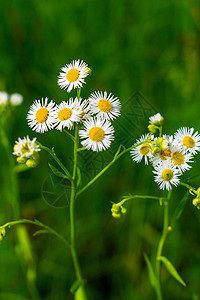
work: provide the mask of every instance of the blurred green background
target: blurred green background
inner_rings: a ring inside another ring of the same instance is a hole
[[[26,115],[32,100],[47,96],[58,103],[67,98],[68,94],[57,86],[57,76],[62,66],[74,59],[84,59],[93,71],[82,91],[82,97],[87,98],[94,90],[106,90],[118,96],[124,106],[121,117],[114,124],[116,131],[116,139],[111,149],[105,154],[84,153],[78,161],[84,173],[83,183],[92,177],[112,156],[117,146],[121,141],[128,147],[146,130],[149,116],[159,111],[165,118],[164,133],[173,134],[179,126],[190,126],[200,130],[199,118],[200,80],[199,66],[200,62],[200,6],[199,1],[170,0],[166,1],[117,1],[113,0],[37,1],[9,0],[0,3],[0,90],[5,90],[9,93],[18,92],[24,95],[24,103],[9,115],[7,130],[11,146],[18,137],[26,136],[36,137],[41,143],[50,147],[54,146],[60,158],[71,167],[71,143],[64,134],[52,131],[43,135],[32,132],[27,126]],[[162,228],[162,209],[157,202],[136,200],[126,205],[129,212],[118,220],[111,217],[111,201],[118,202],[122,196],[129,193],[138,194],[149,194],[159,196],[161,192],[153,180],[151,167],[135,164],[127,154],[119,161],[99,180],[76,201],[77,233],[77,247],[84,276],[87,280],[88,292],[91,299],[127,300],[152,300],[156,297],[149,281],[143,254],[145,251],[154,262],[156,248]],[[175,265],[188,285],[185,289],[180,285],[162,268],[162,282],[164,299],[200,299],[200,246],[199,242],[200,230],[200,214],[192,204],[191,195],[185,210],[178,223],[173,229],[167,240],[164,253]],[[48,167],[48,162],[53,162],[47,153],[42,152],[39,167],[19,175],[19,191],[23,217],[32,219],[36,218],[49,225],[65,235],[69,235],[69,220],[68,193],[62,196],[57,203],[53,204],[54,196],[61,195],[67,186],[67,182],[57,182]],[[27,226],[29,232],[37,270],[37,285],[42,299],[51,300],[74,299],[69,290],[75,278],[70,253],[60,241],[49,235],[32,237],[35,227]],[[25,272],[16,253],[15,230],[11,228],[0,247],[0,300],[16,300],[31,299],[26,285]],[[1,224],[13,219],[13,213],[7,195],[11,184],[7,157],[2,145],[0,151],[0,220]],[[179,187],[174,190],[170,207],[171,215],[186,191]],[[197,155],[193,169],[183,176],[187,177],[198,174],[200,163]],[[56,186],[55,195],[48,198],[44,191],[51,191],[51,177]],[[197,179],[192,184],[198,188],[199,184]],[[75,90],[70,95],[75,96]]]

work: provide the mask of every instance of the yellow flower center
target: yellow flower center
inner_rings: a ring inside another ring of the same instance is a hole
[[[170,181],[173,177],[173,171],[169,169],[166,169],[162,171],[162,177],[164,181]]]
[[[70,82],[74,82],[78,80],[80,73],[78,69],[72,68],[74,69],[69,70],[67,74],[66,75],[66,79]]]
[[[142,145],[139,150],[142,155],[147,155],[149,153],[150,149],[150,145],[147,143],[146,143]]]
[[[161,159],[162,160],[166,160],[168,156],[169,158],[171,155],[171,150],[161,150],[159,154]]]
[[[98,101],[98,107],[101,111],[105,112],[109,112],[111,110],[112,106],[109,100],[105,99],[102,99]]]
[[[58,117],[60,121],[64,121],[70,118],[72,114],[72,113],[71,109],[67,108],[65,108],[61,109],[58,113]]]
[[[30,152],[29,145],[29,143],[27,142],[23,144],[21,148],[22,155],[23,154]]]
[[[90,129],[89,132],[89,138],[93,141],[98,142],[102,141],[105,135],[104,130],[102,128],[98,127],[94,127]]]
[[[193,148],[195,146],[195,142],[193,138],[189,136],[185,136],[182,141],[184,146],[186,146],[188,148]]]
[[[38,110],[36,114],[36,119],[38,123],[44,123],[47,119],[49,115],[49,112],[47,108],[43,107],[39,109]]]
[[[177,165],[182,165],[184,163],[185,159],[184,155],[178,152],[175,152],[172,156],[172,161]]]

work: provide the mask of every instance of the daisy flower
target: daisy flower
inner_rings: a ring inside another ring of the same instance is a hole
[[[13,151],[14,149],[13,155],[14,155],[27,158],[31,157],[34,153],[39,151],[41,150],[39,146],[39,145],[36,144],[36,138],[35,138],[32,140],[30,140],[29,136],[25,137],[23,139],[19,138],[18,139],[15,143]]]
[[[31,106],[29,111],[27,115],[28,124],[30,128],[34,131],[38,132],[43,133],[46,131],[51,130],[54,126],[54,119],[55,103],[51,100],[48,104],[48,98],[46,97],[45,99],[39,100],[35,100]]]
[[[76,104],[78,100],[77,99],[73,100],[73,98],[70,98],[68,102],[63,101],[63,102],[56,106],[55,112],[54,115],[56,129],[62,131],[63,128],[67,127],[68,129],[72,129],[73,127],[74,122],[79,122],[81,118],[81,114],[80,109],[79,109],[74,105]]]
[[[0,105],[3,105],[7,103],[8,99],[8,94],[5,92],[0,92]]]
[[[62,69],[61,67],[62,73],[61,71],[58,77],[58,85],[59,85],[61,89],[67,89],[67,92],[69,92],[73,89],[79,88],[81,87],[86,83],[84,79],[88,76],[91,71],[87,64],[83,61],[78,60],[77,60],[72,61],[70,64],[66,64]]]
[[[77,96],[74,101],[74,104],[75,108],[79,110],[80,114],[81,121],[82,120],[86,119],[92,116],[90,109],[89,99],[88,101],[88,99],[83,101],[82,102],[82,98],[79,98],[78,100]]]
[[[131,150],[130,152],[132,159],[138,163],[142,161],[143,157],[145,161],[146,166],[147,164],[148,166],[148,158],[149,160],[152,156],[151,151],[151,144],[147,142],[146,142],[132,149]],[[147,134],[140,136],[140,139],[138,139],[137,138],[135,146],[136,145],[147,140],[148,134]]]
[[[174,143],[173,143],[171,147],[171,160],[178,169],[179,170],[181,174],[190,169],[191,169],[191,166],[187,163],[192,163],[193,161],[191,160],[193,157],[192,153],[187,153],[187,151],[181,147],[181,145]]]
[[[156,166],[155,165],[155,170],[152,172],[156,175],[154,178],[156,183],[158,183],[160,189],[164,189],[168,190],[172,189],[172,185],[177,186],[180,180],[180,179],[177,177],[181,175],[173,163],[168,160],[166,160]]]
[[[80,143],[89,150],[90,149],[93,151],[100,151],[105,150],[110,147],[111,143],[114,139],[114,129],[110,122],[107,120],[101,120],[103,119],[96,117],[98,118],[90,118],[82,122],[85,128],[83,130],[79,130],[79,135],[81,139],[85,139]]]
[[[164,119],[161,115],[162,114],[158,113],[154,115],[149,118],[149,123],[155,125],[162,125],[162,123]]]
[[[103,119],[112,120],[117,118],[120,114],[121,105],[119,99],[110,93],[108,96],[107,92],[103,92],[105,93],[98,91],[91,94],[88,100],[90,101],[91,107],[91,111],[93,114],[97,114],[97,116],[102,118]]]
[[[181,127],[183,128],[178,129],[174,136],[175,142],[179,144],[190,153],[195,154],[199,151],[200,151],[200,135],[197,131],[195,132],[194,133],[194,128]]]
[[[11,95],[10,98],[10,102],[12,106],[16,106],[20,105],[23,101],[23,96],[22,95],[18,93],[15,93]]]

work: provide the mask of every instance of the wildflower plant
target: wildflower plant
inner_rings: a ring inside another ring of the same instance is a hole
[[[124,196],[119,203],[113,203],[111,208],[112,216],[115,218],[119,218],[128,211],[124,206],[127,201],[135,199],[152,199],[157,200],[164,209],[163,231],[157,249],[155,271],[147,255],[145,253],[145,258],[148,268],[150,281],[156,292],[157,298],[159,300],[163,300],[160,281],[160,264],[163,263],[171,275],[185,287],[185,283],[169,259],[162,255],[164,245],[168,234],[173,228],[175,223],[181,215],[185,206],[189,193],[195,197],[192,204],[200,210],[200,188],[196,189],[188,184],[188,180],[181,180],[184,173],[191,170],[194,157],[200,150],[200,134],[192,128],[181,127],[172,135],[162,134],[164,119],[159,112],[157,114],[149,118],[149,123],[148,127],[149,133],[142,135],[136,142],[130,152],[132,159],[137,163],[144,161],[145,165],[150,165],[152,169],[152,175],[154,176],[154,180],[158,185],[160,189],[164,192],[164,196],[138,195],[132,195]],[[169,206],[172,194],[172,189],[181,185],[188,189],[185,195],[178,205],[171,219],[171,225],[169,221]]]
[[[65,133],[74,145],[73,154],[73,167],[71,171],[59,158],[56,153],[56,147],[51,149],[43,145],[35,138],[32,139],[28,137],[20,138],[15,143],[13,153],[16,157],[18,164],[30,167],[38,166],[39,154],[41,150],[47,151],[55,161],[58,166],[49,165],[54,175],[66,179],[71,185],[70,205],[69,209],[70,213],[70,239],[64,237],[53,229],[37,220],[34,221],[21,219],[9,222],[0,227],[1,232],[5,232],[6,228],[15,225],[23,223],[28,223],[35,224],[43,229],[38,231],[37,230],[36,235],[46,232],[50,233],[62,240],[65,244],[70,249],[74,266],[76,276],[76,280],[72,286],[71,291],[74,293],[75,299],[83,300],[88,298],[85,291],[85,281],[82,274],[77,254],[76,245],[75,219],[74,212],[75,200],[99,178],[110,167],[123,155],[136,146],[132,146],[127,149],[120,145],[112,160],[84,186],[80,187],[81,179],[81,171],[78,166],[78,156],[81,151],[89,151],[98,152],[107,150],[111,145],[114,140],[114,122],[116,118],[120,116],[121,104],[119,99],[111,93],[104,91],[96,91],[84,99],[81,94],[81,90],[86,83],[87,78],[92,71],[85,62],[78,60],[74,60],[62,68],[58,78],[58,84],[60,88],[65,90],[69,93],[74,89],[78,90],[75,98],[71,97],[59,103],[45,97],[35,100],[30,106],[27,116],[27,121],[30,128],[37,133],[44,134],[48,131],[53,130],[58,130],[61,134]]]

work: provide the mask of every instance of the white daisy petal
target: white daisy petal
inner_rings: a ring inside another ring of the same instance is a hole
[[[77,107],[77,103],[78,99],[76,97],[74,101],[73,98],[70,98],[69,101],[66,102],[64,101],[58,105],[56,107],[54,115],[56,129],[62,131],[63,128],[67,127],[68,129],[72,129],[74,124],[75,123],[79,122],[81,119],[81,110]]]
[[[154,178],[156,183],[158,183],[160,189],[167,190],[168,190],[172,189],[172,185],[176,186],[178,185],[180,181],[179,177],[181,174],[177,169],[174,164],[170,161],[168,160],[163,161],[155,167],[155,170],[152,172],[156,175],[155,176]]]
[[[29,111],[27,115],[28,124],[30,128],[34,131],[38,132],[43,133],[46,131],[51,130],[54,126],[55,121],[54,120],[55,103],[51,100],[48,104],[48,98],[46,97],[45,99],[39,100],[35,100],[31,106]]]
[[[32,140],[30,140],[29,136],[25,137],[22,139],[19,137],[14,146],[14,150],[13,155],[14,155],[27,158],[31,157],[34,153],[39,151],[41,150],[39,146],[39,145],[36,144],[36,138],[35,138]]]
[[[183,147],[183,149],[184,149],[193,154],[195,154],[200,151],[200,135],[197,131],[195,132],[194,133],[194,128],[181,127],[183,128],[178,129],[174,136],[175,143],[177,143]]]
[[[119,99],[110,93],[109,95],[105,92],[95,91],[97,92],[92,93],[88,99],[90,103],[91,107],[91,112],[99,117],[103,118],[101,119],[113,120],[117,118],[120,114],[121,106]]]
[[[3,105],[7,103],[8,101],[8,94],[5,92],[0,92],[0,105]]]
[[[164,120],[163,119],[163,118],[160,113],[159,113],[155,114],[155,115],[150,117],[149,119],[149,123],[151,124],[155,124],[155,126],[157,122],[158,123]]]
[[[142,161],[143,157],[146,165],[148,165],[148,160],[152,158],[151,149],[151,144],[147,142],[132,149],[131,150],[130,152],[132,159],[138,163]],[[141,138],[136,140],[136,145],[147,140],[148,134],[144,134],[146,135],[142,135]]]
[[[80,143],[89,150],[96,151],[100,151],[105,150],[110,147],[111,143],[114,139],[114,129],[110,122],[107,120],[101,120],[103,119],[96,117],[98,118],[90,118],[82,122],[85,128],[81,130],[79,130],[79,135],[81,139],[85,139]]]
[[[59,85],[61,89],[67,89],[67,92],[69,92],[73,89],[79,88],[83,86],[84,83],[85,85],[85,80],[84,80],[89,74],[91,70],[89,69],[87,64],[83,61],[80,61],[79,59],[73,61],[69,64],[65,65],[62,69],[61,67],[62,73],[61,71],[58,77],[58,85]]]

